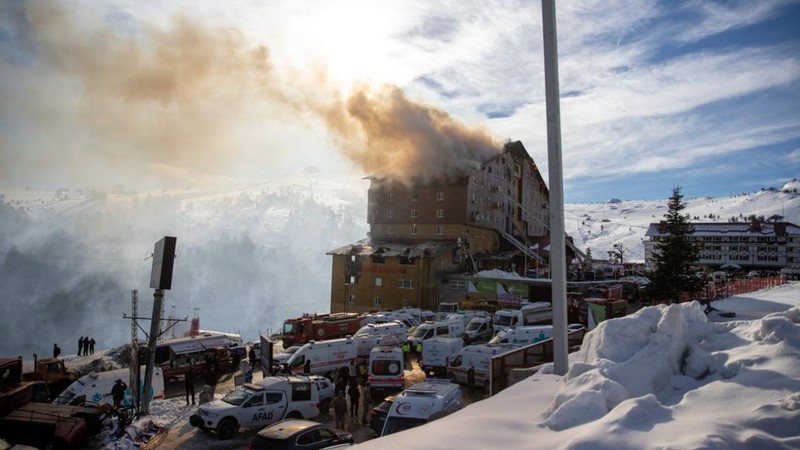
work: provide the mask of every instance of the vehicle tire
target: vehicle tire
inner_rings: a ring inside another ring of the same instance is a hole
[[[327,398],[326,399],[321,400],[319,409],[321,414],[325,414],[329,413],[332,400]]]
[[[293,411],[288,414],[287,413],[287,418],[292,419],[301,419],[303,418],[301,413],[297,411]]]
[[[219,424],[217,430],[218,435],[220,439],[225,440],[229,439],[234,436],[237,428],[237,424],[235,419],[229,417],[222,420]]]

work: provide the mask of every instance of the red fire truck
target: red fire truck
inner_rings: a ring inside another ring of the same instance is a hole
[[[353,334],[360,329],[360,316],[356,313],[343,313],[321,314],[304,314],[300,317],[288,319],[284,322],[281,337],[284,349],[294,345],[301,345],[313,340],[317,341],[345,337]]]

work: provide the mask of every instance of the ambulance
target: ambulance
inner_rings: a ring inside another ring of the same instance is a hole
[[[423,342],[428,339],[437,336],[448,335],[452,337],[463,337],[465,328],[463,322],[459,319],[455,319],[451,320],[445,320],[433,322],[427,322],[419,325],[409,337],[408,339],[412,346],[419,342]]]
[[[80,405],[87,404],[94,405],[113,404],[111,390],[118,379],[123,380],[127,385],[130,381],[130,368],[99,372],[92,372],[76,380],[52,402],[58,404]],[[164,377],[160,367],[154,367],[153,372],[149,400],[164,399]],[[122,405],[128,408],[133,407],[131,387],[129,385],[124,394]],[[140,366],[140,381],[139,390],[141,395],[144,388],[145,366]]]
[[[422,349],[421,367],[427,376],[446,377],[450,360],[464,347],[464,342],[462,338],[449,337],[443,336],[437,336],[424,341]]]
[[[463,396],[461,387],[457,384],[437,379],[432,379],[413,385],[396,396],[389,410],[380,436],[384,436],[419,426],[457,411],[463,407]]]
[[[468,384],[467,373],[471,366],[475,368],[475,386],[489,387],[491,360],[492,357],[503,354],[522,347],[520,345],[508,344],[493,345],[485,344],[467,345],[451,359],[450,364],[447,369],[449,379],[453,382]]]
[[[304,373],[307,361],[310,361],[310,374],[323,375],[331,375],[345,366],[351,375],[355,375],[355,369],[358,352],[356,344],[351,337],[347,337],[317,342],[313,341],[306,343],[294,352],[283,368],[283,373],[299,374]]]
[[[553,333],[553,329],[552,325],[534,325],[532,326],[522,326],[503,331],[494,336],[489,342],[489,344],[511,344],[526,345],[546,340],[552,338]],[[577,329],[584,328],[582,324],[570,324],[567,328],[568,333]]]
[[[370,386],[370,393],[373,398],[378,398],[378,396],[402,391],[405,386],[404,369],[404,356],[402,350],[398,347],[379,346],[372,349],[370,353],[367,373]]]

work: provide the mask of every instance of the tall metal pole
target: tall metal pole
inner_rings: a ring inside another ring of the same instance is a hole
[[[145,373],[145,381],[141,399],[142,411],[142,415],[149,415],[150,392],[152,387],[152,380],[155,362],[155,357],[157,342],[159,335],[162,308],[163,302],[163,289],[156,289],[154,293],[154,299],[151,325],[148,344],[148,358]]]
[[[550,231],[551,235],[550,254],[550,270],[552,282],[554,363],[554,373],[560,375],[567,374],[568,368],[566,281],[566,266],[562,155],[561,150],[560,111],[559,94],[557,41],[555,7],[555,0],[542,0],[542,12],[545,84],[548,145],[548,154],[550,193]]]

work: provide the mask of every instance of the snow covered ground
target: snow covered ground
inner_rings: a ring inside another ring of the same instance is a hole
[[[456,413],[419,428],[358,444],[364,448],[484,449],[488,448],[651,449],[659,448],[780,449],[800,448],[800,281],[778,287],[713,302],[722,311],[736,312],[736,318],[726,319],[713,312],[707,319],[698,303],[645,308],[628,317],[607,321],[588,334],[581,351],[571,355],[569,373],[565,376],[553,375],[550,366],[492,397],[470,405]],[[189,413],[182,398],[153,402],[151,419],[158,424],[173,428],[185,427]],[[88,360],[67,356],[67,363],[74,367]],[[115,448],[125,448],[125,442],[117,442]]]

